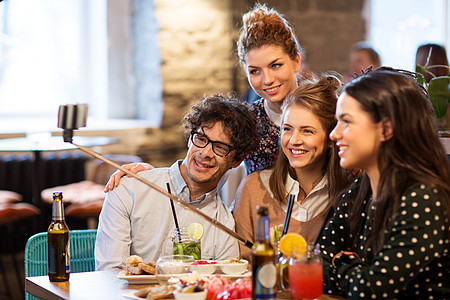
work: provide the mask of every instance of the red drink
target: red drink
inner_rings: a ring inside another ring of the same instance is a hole
[[[290,292],[293,298],[298,299],[314,299],[319,298],[322,294],[323,287],[322,282],[322,277],[323,273],[322,263],[315,261],[297,261],[289,264],[289,284]]]

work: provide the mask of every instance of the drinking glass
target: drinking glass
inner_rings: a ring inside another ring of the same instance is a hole
[[[165,284],[171,277],[175,278],[197,271],[197,267],[195,264],[195,260],[193,256],[187,255],[170,255],[161,257],[156,261],[155,272],[156,278],[160,284]]]
[[[193,256],[197,260],[201,260],[201,244],[200,240],[194,239],[188,236],[186,228],[180,228],[179,234],[176,228],[173,234],[164,242],[163,249],[163,254],[166,255],[176,254],[183,255],[189,255]]]
[[[322,261],[320,253],[319,245],[309,244],[308,245],[306,252],[299,253],[294,247],[292,256],[290,257],[288,270],[289,276],[289,287],[291,296],[295,299],[318,299],[322,294],[323,286],[322,282],[323,274],[323,270]]]

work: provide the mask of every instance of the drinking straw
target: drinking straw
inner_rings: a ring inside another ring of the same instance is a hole
[[[288,199],[287,208],[285,217],[284,222],[282,236],[286,234],[288,229],[291,217],[293,206],[294,201],[295,203],[295,195],[289,194]]]
[[[177,218],[175,209],[174,204],[172,199],[170,199],[170,202],[173,216],[175,225],[176,227],[176,234],[178,238],[178,241],[181,242],[180,230]],[[169,183],[166,183],[168,193],[171,194],[170,186]]]

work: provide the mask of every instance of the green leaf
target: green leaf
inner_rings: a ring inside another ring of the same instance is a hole
[[[281,239],[282,233],[282,227],[281,230],[278,226],[274,226],[275,234],[275,241],[277,242]]]
[[[437,77],[432,79],[429,84],[428,89],[429,97],[434,109],[436,113],[436,118],[442,118],[445,114],[447,110],[450,99],[450,77],[446,76]]]

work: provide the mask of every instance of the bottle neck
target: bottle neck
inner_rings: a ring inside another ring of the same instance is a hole
[[[52,212],[52,219],[55,220],[64,220],[64,210],[63,201],[59,200],[55,200],[53,201]]]
[[[269,221],[267,216],[259,216],[258,219],[257,224],[256,237],[256,241],[269,241]]]

